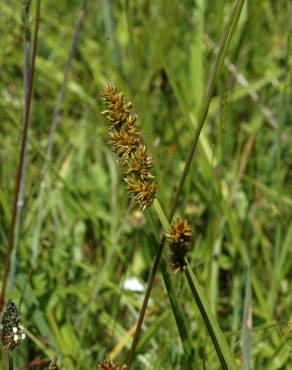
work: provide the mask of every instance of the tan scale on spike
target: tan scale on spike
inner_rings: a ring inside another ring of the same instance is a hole
[[[98,370],[130,370],[130,368],[126,365],[117,365],[113,363],[114,362],[107,360],[105,360],[97,364],[97,366]]]
[[[126,100],[123,93],[119,92],[112,84],[107,83],[104,88],[102,95],[104,104],[106,110],[102,113],[110,124],[109,129],[109,142],[112,146],[119,159],[120,164],[125,168],[125,172],[128,176],[125,179],[131,197],[140,207],[144,211],[147,207],[151,205],[155,197],[158,187],[150,170],[153,166],[153,161],[144,144],[143,146],[137,124],[137,116],[132,112],[133,108],[132,104]]]

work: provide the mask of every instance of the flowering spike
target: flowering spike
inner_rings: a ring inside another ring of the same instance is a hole
[[[97,364],[98,370],[130,370],[130,368],[126,365],[117,365],[112,362],[108,360],[105,360]]]
[[[0,326],[1,341],[5,349],[9,350],[14,348],[18,346],[21,342],[21,341],[25,339],[25,333],[23,332],[23,328],[20,324],[19,315],[17,307],[12,301],[8,301],[6,309],[3,315],[2,322]]]
[[[186,219],[179,219],[173,224],[172,224],[169,231],[165,233],[166,238],[169,243],[171,251],[171,260],[170,264],[175,271],[179,271],[181,272],[185,271],[186,267],[185,257],[188,251],[190,240],[191,242],[191,230],[189,225]]]
[[[57,368],[58,356],[58,352],[57,352],[52,359],[49,365],[49,366],[48,370],[56,370]]]
[[[137,149],[132,155],[129,161],[128,171],[126,172],[136,174],[142,181],[146,180],[152,176],[149,171],[153,166],[153,162],[152,158],[147,152],[145,146],[141,145],[137,148]]]
[[[133,108],[132,104],[125,99],[124,95],[117,90],[112,84],[107,83],[102,94],[104,105],[106,109],[102,113],[106,118],[110,125],[109,136],[109,141],[120,160],[120,163],[125,167],[125,171],[128,176],[125,180],[127,184],[127,187],[133,200],[140,205],[141,209],[144,210],[150,205],[155,197],[157,189],[157,184],[149,179],[154,179],[149,170],[153,167],[153,162],[152,158],[148,153],[145,146],[142,143],[137,125],[137,116],[132,112]]]
[[[127,177],[126,176],[125,181],[127,184],[128,189],[130,193],[131,198],[140,205],[143,211],[150,205],[152,204],[155,194],[157,190],[157,185],[156,183],[152,183],[141,181],[140,179],[136,179],[132,177]]]

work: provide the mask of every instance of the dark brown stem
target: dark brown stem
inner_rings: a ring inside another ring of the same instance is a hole
[[[197,127],[195,131],[193,141],[187,157],[185,166],[179,182],[168,218],[169,223],[171,223],[176,208],[192,161],[198,142],[200,134],[207,116],[217,77],[220,70],[232,36],[244,3],[244,0],[236,0],[234,7],[226,25],[219,43],[218,51],[210,72],[209,79],[206,88],[202,108],[199,117]],[[164,246],[165,238],[162,237],[148,280],[146,292],[140,312],[132,344],[128,358],[128,364],[130,368],[133,361],[137,344],[148,302],[151,292]]]
[[[14,369],[13,360],[13,354],[12,350],[8,350],[8,368],[9,370],[13,370]]]
[[[13,203],[12,212],[12,216],[9,228],[8,237],[8,241],[6,253],[4,258],[3,277],[0,300],[0,312],[2,311],[5,299],[5,295],[7,283],[10,267],[10,262],[11,254],[13,249],[14,241],[14,233],[17,216],[17,202],[19,197],[21,181],[23,173],[25,154],[25,146],[27,139],[27,135],[29,123],[31,100],[32,97],[33,83],[37,45],[40,19],[40,12],[41,0],[37,0],[36,6],[35,21],[34,36],[32,48],[32,54],[30,70],[29,76],[27,97],[25,100],[27,105],[24,116],[23,123],[23,129],[22,134],[21,147],[19,157],[19,163],[16,178],[16,183]]]

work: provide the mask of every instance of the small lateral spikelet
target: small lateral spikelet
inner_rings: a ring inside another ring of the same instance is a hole
[[[59,352],[57,352],[52,359],[49,365],[49,366],[48,370],[55,370],[57,369],[58,353]]]
[[[4,312],[1,325],[0,324],[1,341],[3,345],[6,350],[11,350],[18,346],[25,338],[25,334],[22,326],[20,323],[19,315],[17,307],[12,301],[8,301],[5,312]]]
[[[158,186],[152,179],[154,178],[150,172],[153,165],[153,161],[145,146],[143,145],[137,125],[137,116],[132,112],[133,108],[131,103],[127,101],[123,94],[109,83],[105,85],[102,95],[104,104],[106,109],[103,113],[109,123],[109,142],[112,146],[114,151],[119,157],[119,162],[124,168],[127,175],[125,179],[131,198],[140,206],[143,211],[153,202]]]
[[[171,252],[171,259],[170,263],[172,268],[176,271],[180,271],[181,272],[185,271],[186,267],[185,257],[188,251],[191,238],[191,230],[189,225],[186,219],[179,219],[173,224],[172,224],[169,231],[165,233],[166,238],[169,243],[170,248]]]
[[[117,365],[112,362],[108,360],[105,360],[97,364],[97,366],[98,370],[130,370],[130,368],[126,365]]]

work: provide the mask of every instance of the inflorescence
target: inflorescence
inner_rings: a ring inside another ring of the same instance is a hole
[[[49,366],[48,370],[56,370],[57,368],[58,356],[58,352],[57,352],[52,359],[49,365]]]
[[[24,340],[26,336],[20,323],[19,315],[18,310],[16,306],[12,301],[8,301],[6,309],[3,315],[2,322],[0,326],[1,341],[5,349],[8,350],[14,349],[16,347]]]
[[[144,210],[151,204],[155,197],[157,189],[157,183],[153,181],[153,177],[150,171],[153,166],[153,162],[152,158],[141,141],[140,133],[137,127],[137,116],[132,113],[133,107],[131,103],[126,101],[125,96],[109,83],[104,86],[103,95],[103,101],[106,109],[102,114],[106,115],[107,120],[110,124],[109,133],[109,141],[118,157],[121,164],[126,170],[126,175],[125,180],[129,192],[132,199]]]
[[[169,231],[165,233],[166,238],[169,244],[171,252],[171,266],[175,271],[179,271],[181,272],[185,271],[186,267],[186,262],[185,257],[189,249],[189,245],[191,240],[191,230],[189,225],[186,219],[179,219],[173,224],[172,224]]]
[[[97,364],[98,370],[130,370],[128,366],[126,365],[117,365],[112,362],[108,360],[105,360]]]

